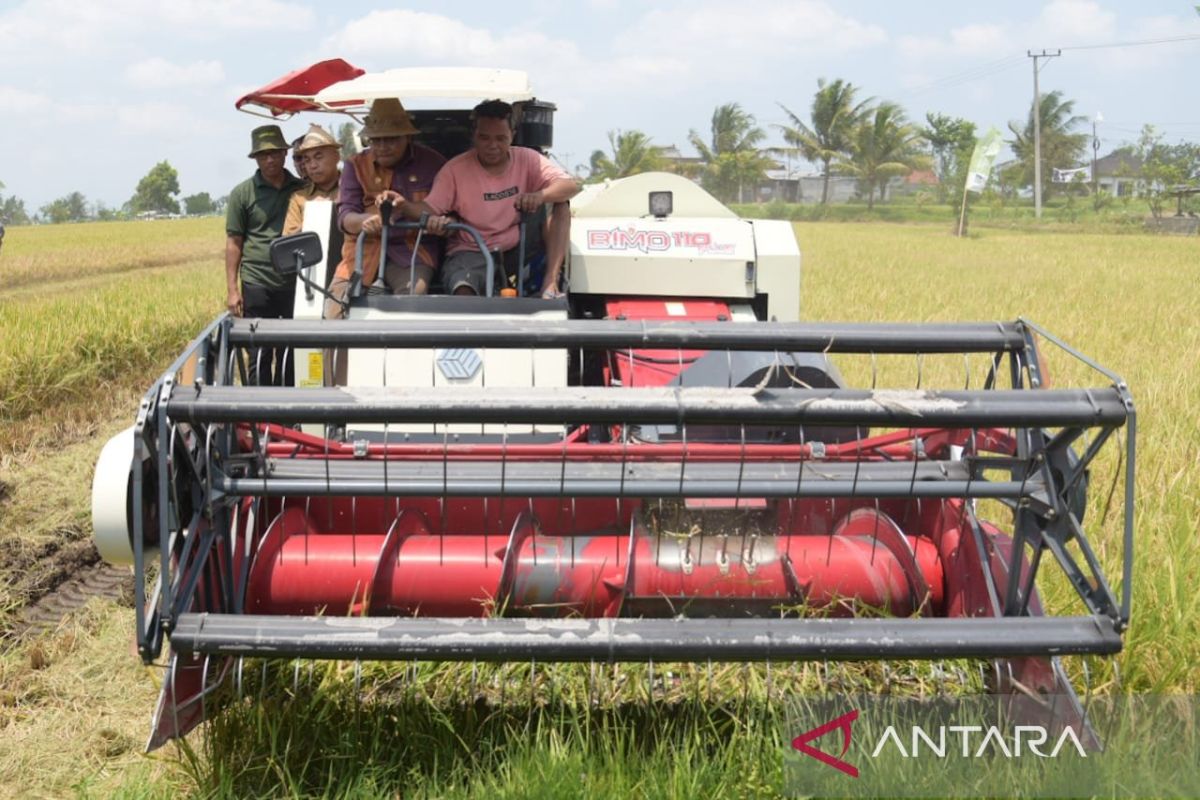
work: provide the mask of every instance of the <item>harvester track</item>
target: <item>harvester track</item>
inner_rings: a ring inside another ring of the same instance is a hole
[[[13,633],[19,637],[36,636],[54,629],[66,618],[83,608],[91,599],[99,597],[129,604],[131,600],[132,576],[128,568],[116,567],[103,562],[98,562],[83,568],[51,591],[17,613]]]

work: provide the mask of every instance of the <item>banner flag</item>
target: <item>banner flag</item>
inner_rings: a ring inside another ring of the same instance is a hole
[[[993,126],[987,132],[977,143],[969,163],[966,185],[966,191],[978,193],[982,192],[987,182],[997,157],[1003,145],[1002,135],[1000,131]]]

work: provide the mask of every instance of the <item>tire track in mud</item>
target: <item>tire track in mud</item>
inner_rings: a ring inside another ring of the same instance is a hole
[[[53,589],[35,601],[16,612],[12,634],[18,637],[36,636],[53,630],[66,618],[83,608],[93,598],[111,599],[124,605],[132,605],[133,577],[128,568],[116,567],[100,561],[81,568]]]

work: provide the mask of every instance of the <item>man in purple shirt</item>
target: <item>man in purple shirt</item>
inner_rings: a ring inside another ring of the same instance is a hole
[[[378,99],[364,121],[363,137],[369,140],[369,149],[346,160],[341,177],[338,202],[338,223],[346,235],[341,261],[329,288],[331,294],[344,299],[355,267],[356,242],[359,232],[367,231],[363,254],[363,286],[374,285],[379,264],[382,222],[379,207],[382,201],[421,200],[430,192],[434,177],[446,160],[435,151],[411,140],[418,131],[397,99]],[[389,232],[384,280],[388,290],[397,294],[424,294],[439,261],[441,244],[437,237],[425,235],[416,249],[416,232]],[[326,318],[340,318],[343,314],[339,302],[326,302]],[[417,265],[415,281],[409,286],[410,269],[415,248]]]

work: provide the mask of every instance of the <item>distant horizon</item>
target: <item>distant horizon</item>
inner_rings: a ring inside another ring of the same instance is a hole
[[[923,123],[926,111],[968,118],[982,131],[1026,118],[1032,97],[1032,66],[1025,51],[1064,48],[1060,57],[1046,61],[1040,77],[1042,92],[1059,90],[1090,123],[1098,111],[1102,156],[1136,140],[1143,124],[1154,124],[1168,141],[1200,141],[1200,110],[1185,101],[1187,76],[1200,73],[1200,15],[1191,1],[1155,0],[1132,7],[1109,0],[1026,0],[980,7],[939,0],[910,8],[874,0],[844,6],[818,0],[760,0],[753,15],[711,0],[662,3],[652,9],[624,0],[592,0],[565,8],[545,0],[500,6],[472,1],[456,4],[453,18],[428,1],[397,9],[374,3],[353,3],[343,18],[308,0],[188,0],[161,6],[148,0],[120,0],[98,7],[51,0],[10,4],[0,11],[0,99],[11,119],[0,133],[0,196],[21,198],[29,213],[73,191],[117,209],[130,198],[139,178],[164,159],[178,170],[182,197],[204,191],[217,200],[255,170],[247,153],[250,130],[264,120],[234,111],[236,97],[323,58],[341,57],[371,72],[399,66],[468,65],[525,69],[538,96],[556,103],[554,156],[571,170],[587,163],[592,150],[608,150],[607,131],[641,129],[658,145],[690,154],[689,130],[707,139],[709,119],[716,105],[738,101],[767,133],[767,146],[783,144],[776,126],[787,121],[781,104],[806,120],[818,77],[843,78],[860,88],[860,97],[897,101],[915,123]],[[344,118],[308,114],[280,123],[289,140],[314,121],[332,128]],[[1127,42],[1154,42],[1140,46],[1085,48]]]

